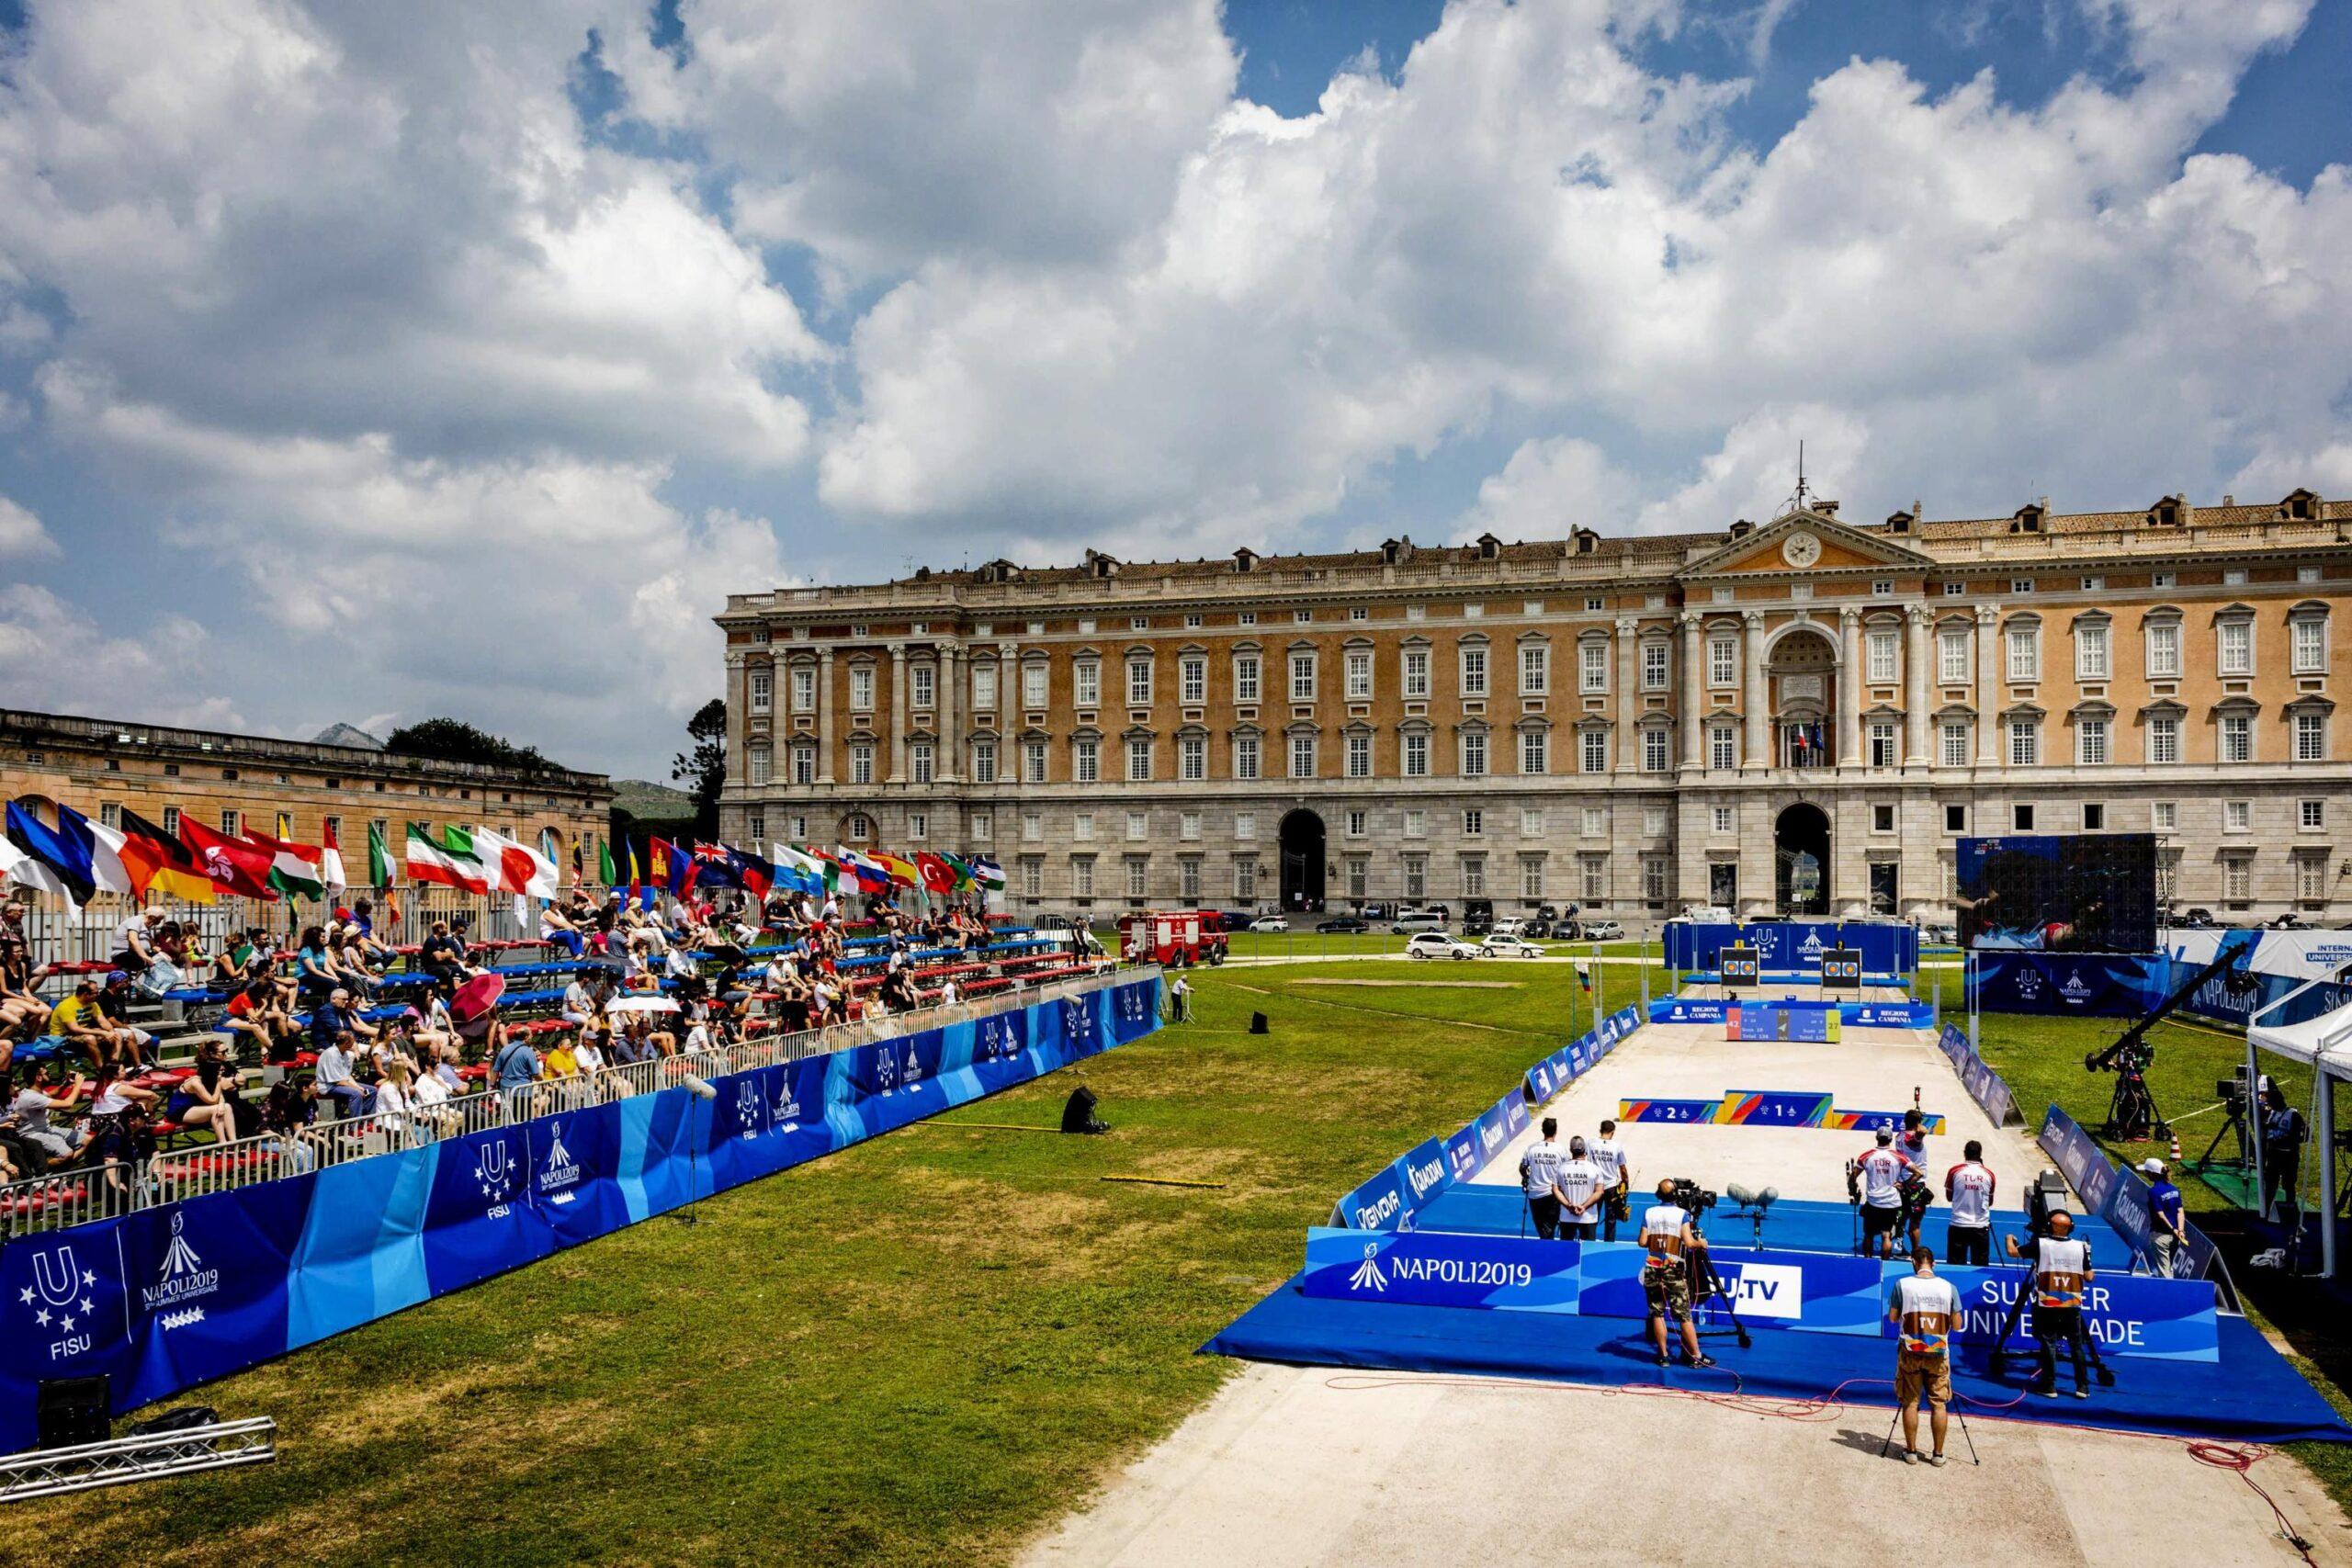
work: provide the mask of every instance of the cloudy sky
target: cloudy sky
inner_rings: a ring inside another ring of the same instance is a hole
[[[1931,515],[2000,514],[2040,494],[2063,510],[2352,487],[2352,14],[2348,0],[1775,0],[1724,6],[1656,0],[0,0],[0,703],[285,733],[453,713],[609,772],[662,772],[685,713],[719,689],[714,613],[729,589],[893,575],[919,563],[1304,548],[1375,540],[1721,527],[1786,496],[1801,436],[1817,485],[1865,518],[1920,500]]]

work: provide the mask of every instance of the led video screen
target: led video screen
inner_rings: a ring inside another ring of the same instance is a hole
[[[1966,947],[2112,953],[2152,953],[2157,946],[2158,907],[2155,893],[2155,839],[2146,833],[1962,838],[1957,852],[1959,939]]]

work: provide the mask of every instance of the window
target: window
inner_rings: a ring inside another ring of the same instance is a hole
[[[1094,860],[1091,857],[1072,857],[1072,894],[1075,898],[1091,898],[1094,892]]]
[[[1298,624],[1307,624],[1313,622],[1313,610],[1305,608],[1294,610],[1294,621]]]
[[[1126,664],[1127,679],[1127,703],[1134,706],[1148,706],[1153,700],[1153,666],[1149,659],[1132,659]]]
[[[1896,763],[1895,740],[1895,728],[1892,721],[1873,720],[1868,725],[1866,738],[1868,765],[1873,769],[1892,769]]]
[[[1352,838],[1367,837],[1369,812],[1362,808],[1351,808],[1345,813],[1345,831],[1347,836]]]
[[[1962,834],[1966,832],[1967,807],[1961,804],[1946,804],[1943,808],[1944,818],[1944,831],[1948,834]]]
[[[2106,718],[2086,716],[2078,719],[2076,725],[2076,761],[2079,766],[2104,766],[2109,761],[2109,722]]]
[[[2007,681],[2014,683],[2031,682],[2040,679],[2039,627],[2031,626],[2010,626],[2006,636]]]
[[[166,807],[164,811],[161,826],[166,835],[175,838],[179,835],[181,824],[181,810],[175,807]]]
[[[2226,832],[2238,833],[2249,831],[2251,827],[2251,803],[2243,799],[2223,802],[2223,828]]]
[[[1257,780],[1261,775],[1261,745],[1259,738],[1252,736],[1238,736],[1234,741],[1234,776],[1240,780]]]
[[[1237,841],[1248,842],[1255,840],[1255,813],[1237,813],[1234,818],[1233,836]]]
[[[2181,657],[2180,625],[2175,621],[2152,621],[2145,626],[2143,634],[2145,649],[2146,672],[2150,678],[2177,678],[2181,671]]]
[[[2153,765],[2173,765],[2180,761],[2179,731],[2179,719],[2170,716],[2151,716],[2147,725],[2147,761]]]
[[[1607,898],[1607,856],[1599,854],[1587,854],[1579,857],[1580,883],[1580,896],[1586,902],[1601,902]],[[1527,894],[1529,897],[1541,897],[1541,861],[1523,861],[1523,866],[1532,867],[1536,874],[1537,885],[1535,890]]]
[[[1039,739],[1025,742],[1023,764],[1024,782],[1039,784],[1047,781],[1047,743]]]
[[[972,704],[975,711],[992,711],[997,705],[998,669],[993,663],[975,665],[971,674]]]
[[[1073,667],[1073,702],[1080,709],[1097,709],[1101,701],[1101,669],[1099,660],[1089,659],[1077,661]]]
[[[1473,730],[1464,732],[1461,737],[1462,773],[1464,777],[1484,777],[1487,772],[1487,736],[1484,731]]]
[[[1715,835],[1729,835],[1735,831],[1736,812],[1734,807],[1718,806],[1711,808],[1711,829]]]
[[[1944,596],[1956,598],[1964,596],[1967,588],[1963,581],[1948,581],[1941,584],[1941,590]]]
[[[1256,653],[1241,653],[1234,657],[1234,700],[1238,703],[1255,703],[1261,700],[1261,659]]]
[[[2238,714],[2223,715],[2219,721],[2219,761],[2225,763],[2243,763],[2252,760],[2252,716]]]
[[[2152,803],[2151,822],[2153,829],[2163,834],[2177,830],[2177,804],[2171,801],[2159,801]]]
[[[1545,830],[1545,817],[1544,812],[1538,808],[1522,807],[1521,811],[1521,836],[1527,838],[1542,838]]]
[[[2082,809],[2082,826],[2086,831],[2103,830],[2105,824],[2103,803],[2084,803]]]
[[[1710,637],[1708,644],[1709,682],[1712,689],[1726,689],[1736,686],[1737,678],[1736,649],[1735,639],[1727,636]]]
[[[2105,681],[2110,677],[2109,626],[2103,623],[2092,623],[2077,626],[2075,630],[2076,678],[2082,681]]]
[[[1423,853],[1408,853],[1400,856],[1406,898],[1419,901],[1427,897],[1427,855]]]
[[[1478,808],[1467,808],[1462,812],[1462,830],[1464,837],[1477,837],[1483,835],[1483,810]]]
[[[2322,800],[2306,798],[2298,802],[2298,817],[2299,828],[2302,829],[2318,829],[2324,827],[2324,804]]]
[[[927,840],[928,817],[926,812],[909,812],[906,833],[910,840]]]
[[[2081,579],[2081,589],[2085,592],[2100,592],[2105,589],[2104,576],[2087,575]]]
[[[1183,615],[1182,624],[1188,629],[1200,628],[1204,624],[1204,616],[1198,613],[1190,613]]]
[[[792,783],[796,785],[806,786],[815,784],[817,752],[813,744],[795,744],[791,752]]]
[[[1667,642],[1655,640],[1642,644],[1642,689],[1645,692],[1663,692],[1668,689],[1670,674],[1670,646]]]
[[[1965,629],[1949,628],[1938,633],[1938,680],[1946,684],[1964,683],[1969,678],[1969,635]]]
[[[985,842],[990,840],[992,830],[992,814],[987,811],[976,811],[970,814],[967,829],[968,837],[976,842]]]
[[[1402,659],[1403,693],[1406,698],[1412,700],[1427,699],[1430,694],[1430,658],[1428,649],[1416,648],[1405,649]]]
[[[1345,774],[1351,778],[1369,778],[1372,773],[1372,738],[1367,734],[1357,733],[1347,735],[1345,741]]]
[[[1350,607],[1349,619],[1352,622],[1363,622],[1369,620],[1368,607],[1361,606]]]
[[[1477,897],[1486,896],[1485,858],[1477,855],[1465,855],[1461,858],[1460,866],[1462,893],[1466,897]]]
[[[1081,784],[1099,783],[1100,772],[1099,742],[1091,739],[1080,739],[1072,742],[1073,781]]]
[[[992,738],[974,740],[971,765],[973,781],[977,784],[992,784],[996,782],[997,758],[997,743]]]
[[[1652,904],[1662,904],[1668,896],[1669,863],[1665,858],[1657,856],[1645,856],[1641,863],[1643,896],[1645,901]]]
[[[1147,782],[1152,778],[1152,760],[1153,743],[1148,738],[1130,738],[1126,747],[1126,776],[1129,782]]]
[[[1235,878],[1234,885],[1236,900],[1246,905],[1255,898],[1256,880],[1256,863],[1249,859],[1238,859],[1234,864]]]
[[[1312,735],[1297,735],[1290,738],[1289,751],[1289,776],[1295,778],[1311,778],[1316,776],[1317,758],[1317,738]]]
[[[910,767],[913,783],[926,784],[933,783],[934,772],[934,749],[933,741],[924,740],[911,743],[909,749]]]
[[[2326,898],[2326,861],[2324,855],[2299,854],[2294,858],[2296,879],[2296,897],[2301,902],[2322,902]]]
[[[851,783],[858,784],[869,784],[874,782],[874,745],[869,742],[853,743],[851,750],[852,758]]]
[[[2302,762],[2324,761],[2326,756],[2326,717],[2322,712],[2303,711],[2293,715],[2293,757],[2296,761]]]
[[[1180,812],[1180,840],[1186,841],[1197,841],[1202,837],[1203,824],[1203,814],[1195,809]]]
[[[237,837],[241,831],[241,813],[233,808],[221,811],[220,818],[220,830],[222,835],[232,838]]]
[[[747,835],[755,844],[765,839],[764,813],[755,811],[748,814],[746,818]],[[541,836],[541,852],[550,859],[557,858],[552,854],[553,838],[551,829],[543,829]]]
[[[2223,897],[2234,903],[2250,900],[2252,859],[2245,855],[2233,855],[2223,860]]]
[[[1662,773],[1669,770],[1668,740],[1668,732],[1661,728],[1653,727],[1642,732],[1642,770],[1646,773]]]
[[[1198,736],[1186,736],[1179,739],[1179,778],[1184,782],[1200,782],[1205,779],[1205,762],[1207,744],[1205,738]]]
[[[766,714],[772,710],[773,692],[773,673],[768,669],[755,669],[750,672],[749,684],[750,711],[755,714]]]
[[[874,707],[875,683],[875,671],[871,667],[860,665],[853,668],[851,673],[851,707],[859,712],[868,712]]]
[[[1729,771],[1736,767],[1736,731],[1731,724],[1719,723],[1710,727],[1708,732],[1709,754],[1709,767],[1715,771]]]
[[[1874,804],[1871,808],[1872,814],[1872,831],[1883,833],[1894,832],[1895,826],[1895,807],[1889,804]]]
[[[1965,767],[1969,761],[1969,727],[1965,720],[1945,720],[1939,727],[1939,764],[1946,767]]]
[[[1180,702],[1188,705],[1198,705],[1205,703],[1206,673],[1207,659],[1199,655],[1186,655],[1180,660]]]
[[[2034,590],[2034,581],[2030,578],[2014,578],[2009,581],[2009,592],[2013,594],[2030,594]]]
[[[813,712],[817,705],[816,690],[816,671],[811,667],[801,665],[793,668],[790,672],[790,701],[793,711],[797,713]]]
[[[1586,838],[1604,838],[1609,830],[1609,810],[1605,806],[1593,805],[1581,807],[1579,814],[1579,835]]]
[[[1426,836],[1426,811],[1419,808],[1408,808],[1401,814],[1401,835],[1408,838],[1420,838]]]
[[[1148,812],[1131,809],[1125,813],[1125,838],[1130,841],[1141,841],[1148,838]]]
[[[772,762],[772,750],[766,743],[754,743],[746,748],[747,772],[747,782],[755,785],[767,784],[770,780]]]
[[[1091,812],[1075,814],[1072,819],[1071,836],[1074,840],[1091,841],[1094,838],[1094,818]]]
[[[1250,626],[1258,624],[1258,613],[1253,610],[1243,610],[1237,614],[1237,625],[1244,626]]]
[[[934,666],[926,663],[912,666],[910,671],[910,705],[914,711],[931,711],[935,705],[936,671]]]
[[[2325,672],[2327,621],[2323,615],[2305,615],[2290,622],[2292,672],[2297,675],[2317,674]]]
[[[2253,672],[2253,625],[2249,619],[2222,621],[2217,627],[2219,671],[2222,676],[2250,676]]]
[[[1544,896],[1544,860],[1534,857],[1525,857],[1521,860],[1521,897],[1527,900],[1540,900]]]
[[[1365,701],[1373,697],[1373,655],[1370,649],[1350,649],[1345,653],[1344,663],[1345,695],[1349,701]]]
[[[1583,730],[1580,737],[1580,772],[1589,774],[1603,773],[1608,770],[1608,733],[1599,728]]]
[[[2039,721],[2019,716],[2009,722],[2009,765],[2013,767],[2030,767],[2039,764]]]
[[[1409,731],[1401,737],[1402,771],[1406,777],[1427,777],[1430,771],[1430,738],[1426,732]]]
[[[1529,777],[1548,773],[1548,733],[1538,730],[1521,732],[1520,739],[1520,773]]]
[[[1485,698],[1488,694],[1488,671],[1487,650],[1483,645],[1464,646],[1460,651],[1461,666],[1461,694],[1465,698]]]
[[[1022,814],[1021,824],[1021,837],[1023,840],[1032,842],[1042,841],[1044,835],[1044,820],[1042,812],[1027,811]]]
[[[2029,832],[2034,829],[2035,808],[2031,804],[2017,804],[2012,807],[2012,817],[2013,831]]]
[[[1036,709],[1046,708],[1049,700],[1049,668],[1043,660],[1024,663],[1022,672],[1023,701],[1025,707]]]
[[[2170,571],[2157,571],[2151,574],[2151,586],[2156,589],[2169,589],[2175,587],[2177,583],[2176,574]]]
[[[1892,630],[1871,630],[1866,639],[1867,680],[1874,683],[1889,683],[1897,680],[1897,661],[1898,634]]]
[[[1548,691],[1548,645],[1532,643],[1521,647],[1520,656],[1520,691],[1522,695],[1543,695]]]
[[[2241,568],[2224,569],[2222,581],[2225,586],[2243,586],[2248,581],[2248,574],[2246,569]]]
[[[1605,693],[1609,688],[1609,649],[1607,644],[1597,639],[1579,643],[1579,690],[1590,694]]]
[[[1316,695],[1316,656],[1311,652],[1299,651],[1292,653],[1289,660],[1290,682],[1290,700],[1295,703],[1312,702]]]
[[[1195,904],[1201,899],[1201,863],[1198,856],[1187,856],[1180,860],[1180,899],[1188,904]]]

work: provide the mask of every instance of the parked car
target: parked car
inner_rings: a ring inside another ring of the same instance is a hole
[[[1406,955],[1412,959],[1442,959],[1470,960],[1479,956],[1481,950],[1477,947],[1451,936],[1442,931],[1423,931],[1411,935],[1406,945]]]
[[[1248,929],[1253,932],[1267,933],[1286,932],[1289,929],[1289,922],[1286,917],[1280,915],[1265,915],[1251,920]]]
[[[1478,937],[1492,930],[1495,923],[1492,900],[1484,898],[1464,899],[1463,931],[1465,937]]]
[[[1354,916],[1340,916],[1319,921],[1316,928],[1317,933],[1337,934],[1367,933],[1371,928],[1369,922],[1362,918]]]
[[[1520,937],[1528,934],[1525,929],[1528,922],[1519,917],[1505,917],[1496,920],[1492,926],[1490,935]]]
[[[1613,941],[1622,940],[1625,934],[1620,921],[1609,918],[1589,922],[1584,928],[1584,934],[1587,939],[1594,941]]]
[[[1552,940],[1555,935],[1554,920],[1540,914],[1519,920],[1518,934],[1532,940]]]
[[[2200,907],[2194,907],[2186,911],[2180,923],[2188,929],[2211,929],[2216,923],[2211,910]]]
[[[1955,927],[1950,924],[1939,924],[1931,923],[1920,927],[1920,938],[1924,944],[1949,946],[1957,944],[1957,931]]]
[[[1479,945],[1480,954],[1489,957],[1539,958],[1544,956],[1544,949],[1520,936],[1495,931],[1488,934]]]
[[[1389,928],[1392,934],[1408,934],[1419,932],[1443,932],[1447,924],[1446,915],[1442,908],[1428,908],[1401,909]]]

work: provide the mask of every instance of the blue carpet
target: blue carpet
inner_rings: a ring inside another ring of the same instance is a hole
[[[1706,1342],[1722,1365],[1712,1370],[1658,1369],[1638,1321],[1314,1299],[1302,1295],[1294,1278],[1202,1347],[1204,1352],[1297,1365],[1519,1377],[1612,1387],[1662,1382],[1691,1390],[1797,1399],[1834,1397],[1848,1404],[1892,1408],[1894,1351],[1891,1341],[1766,1329],[1754,1334],[1752,1348],[1741,1349],[1729,1338]],[[2032,1363],[2013,1358],[2007,1382],[1995,1382],[1986,1369],[1988,1349],[1972,1347],[1955,1357],[1954,1382],[1962,1413],[1980,1419],[1995,1416],[2176,1437],[2268,1443],[2304,1438],[2352,1443],[2352,1430],[2245,1319],[2221,1317],[2219,1363],[2193,1363],[2109,1358],[2118,1386],[2092,1388],[2089,1401],[2038,1398],[2025,1392]]]

